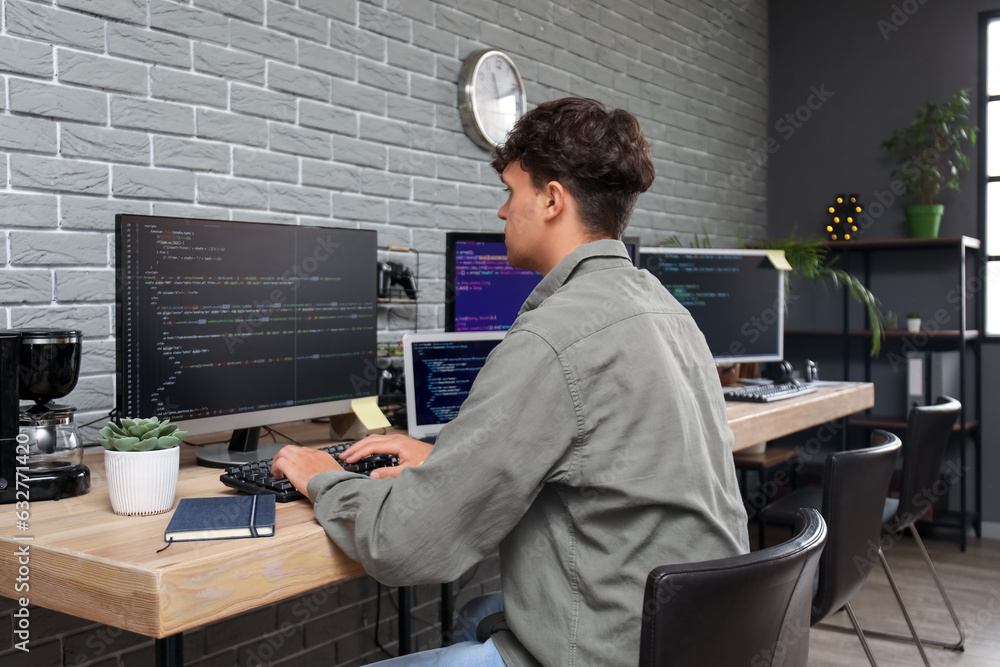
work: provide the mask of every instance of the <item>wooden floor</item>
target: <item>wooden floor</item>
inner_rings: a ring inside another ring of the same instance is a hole
[[[924,541],[966,632],[965,652],[925,647],[933,666],[979,667],[1000,667],[1000,540],[970,538],[966,553],[959,552],[957,539],[929,539],[925,537]],[[924,637],[936,636],[950,641],[956,633],[914,540],[908,536],[885,550],[891,569],[919,633]],[[882,568],[877,565],[863,589],[851,603],[863,628],[906,633],[906,625]],[[857,636],[817,627],[810,630],[810,667],[864,666],[869,664]],[[910,667],[922,664],[915,645],[870,638],[869,643],[880,667]],[[850,622],[844,611],[833,614],[825,623],[850,628]],[[780,541],[781,537],[775,532],[768,540]]]

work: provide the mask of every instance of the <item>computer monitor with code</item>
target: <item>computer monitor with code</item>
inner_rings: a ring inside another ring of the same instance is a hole
[[[488,355],[505,335],[502,331],[486,332],[459,332],[407,334],[403,337],[404,368],[406,385],[407,429],[410,436],[419,439],[434,439],[444,426],[456,417]]]
[[[507,262],[507,251],[503,233],[467,232],[449,232],[446,237],[446,302],[445,327],[447,331],[504,331],[510,328],[526,298],[541,280],[541,275],[533,271],[511,267]],[[638,260],[639,238],[626,237],[623,241],[634,263]]]
[[[202,464],[221,466],[273,456],[275,446],[256,445],[261,425],[351,412],[351,399],[376,395],[376,287],[377,241],[375,231],[136,215],[116,216],[116,293],[117,413],[120,417],[169,417],[192,435],[233,430],[229,446],[199,447],[198,458]]]
[[[771,263],[767,250],[643,247],[640,254],[640,267],[649,270],[691,314],[705,336],[712,354],[717,363],[782,361],[783,356],[784,290],[784,273]]]

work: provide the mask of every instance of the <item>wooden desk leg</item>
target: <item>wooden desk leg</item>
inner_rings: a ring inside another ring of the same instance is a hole
[[[453,633],[454,602],[453,585],[452,582],[441,584],[441,608],[442,646],[448,646],[452,644],[454,640]]]
[[[406,655],[411,653],[411,589],[408,587],[398,587],[398,598],[399,656]]]
[[[168,637],[155,639],[155,660],[156,667],[183,667],[184,662],[183,657],[183,635],[179,633]]]

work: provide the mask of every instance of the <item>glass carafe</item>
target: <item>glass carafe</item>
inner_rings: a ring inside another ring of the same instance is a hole
[[[29,473],[55,471],[82,464],[83,452],[80,436],[71,412],[50,412],[43,415],[29,415],[22,412],[20,422],[18,442],[28,445],[28,463]]]

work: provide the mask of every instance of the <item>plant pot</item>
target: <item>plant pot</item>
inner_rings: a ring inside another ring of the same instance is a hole
[[[907,331],[916,333],[920,331],[921,318],[907,318]]]
[[[906,207],[905,211],[910,237],[915,238],[938,238],[940,223],[944,207],[938,203],[932,205],[914,205]]]
[[[179,446],[167,449],[144,451],[121,451],[105,450],[105,470],[113,512],[122,515],[153,515],[169,511],[173,507],[179,468]]]

